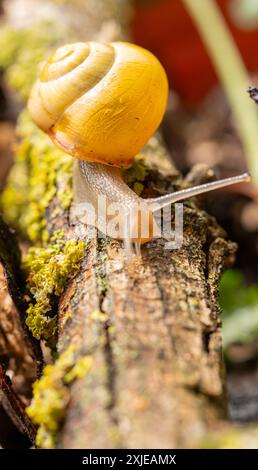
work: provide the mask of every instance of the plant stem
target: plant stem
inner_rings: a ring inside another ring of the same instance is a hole
[[[235,117],[246,156],[249,169],[254,183],[258,186],[258,115],[256,107],[250,100],[246,92],[249,84],[249,77],[243,61],[229,29],[219,8],[214,0],[182,0],[188,12],[191,16],[206,47],[212,60],[219,78],[225,91],[233,113]]]

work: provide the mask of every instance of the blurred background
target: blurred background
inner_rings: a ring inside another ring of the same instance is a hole
[[[212,194],[203,200],[204,207],[210,214],[215,216],[230,238],[239,245],[234,267],[223,274],[220,289],[220,302],[222,310],[224,351],[226,363],[231,416],[233,420],[243,422],[258,422],[258,136],[258,109],[248,96],[247,89],[248,85],[258,86],[258,0],[138,0],[132,1],[118,0],[0,0],[0,163],[1,209],[6,220],[26,239],[22,230],[21,215],[27,201],[22,192],[23,183],[27,176],[24,161],[16,152],[17,138],[16,125],[24,107],[40,65],[51,49],[64,42],[95,39],[107,41],[127,39],[140,45],[155,53],[166,69],[171,89],[167,112],[162,125],[162,134],[176,167],[184,176],[195,164],[207,165],[220,177],[235,175],[248,169],[253,177],[252,185],[245,184]]]

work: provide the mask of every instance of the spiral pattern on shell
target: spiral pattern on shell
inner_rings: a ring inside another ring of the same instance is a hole
[[[33,89],[28,105],[32,118],[41,129],[48,133],[54,142],[68,153],[80,159],[122,167],[129,167],[135,156],[153,134],[161,122],[167,102],[168,84],[164,69],[154,55],[142,48],[128,43],[119,42],[108,44],[89,42],[66,45],[57,49],[43,66],[40,76]]]

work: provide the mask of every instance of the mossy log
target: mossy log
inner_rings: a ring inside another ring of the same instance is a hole
[[[225,233],[214,220],[199,207],[196,200],[184,204],[184,240],[182,248],[171,251],[164,249],[164,239],[158,239],[143,246],[141,257],[134,257],[127,263],[122,242],[89,236],[87,227],[79,234],[73,218],[73,205],[63,204],[59,196],[68,185],[67,171],[57,165],[52,171],[58,172],[58,178],[51,178],[55,191],[46,184],[47,202],[40,206],[40,216],[44,218],[44,236],[41,241],[61,233],[65,240],[74,239],[85,243],[84,255],[70,277],[64,277],[65,283],[52,302],[52,313],[57,319],[57,360],[48,367],[34,389],[34,399],[28,413],[39,426],[38,444],[44,447],[73,448],[113,448],[118,447],[171,448],[225,445],[217,441],[216,432],[232,433],[226,424],[227,413],[224,372],[223,368],[220,311],[217,297],[220,274],[227,263],[231,264],[236,248],[235,244],[228,241]],[[130,14],[129,2],[99,1],[97,13],[95,1],[84,2],[76,1],[80,15],[76,15],[76,28],[79,39],[93,39],[110,40],[120,38],[128,25]],[[144,195],[163,194],[183,184],[159,139],[154,137],[144,151],[143,171],[138,180],[137,165],[128,183],[137,183]],[[207,172],[193,170],[186,182],[193,184],[207,177]],[[54,402],[47,402],[43,392],[51,384]],[[68,11],[65,22],[69,23],[71,5],[66,0],[62,7]],[[233,444],[239,446],[239,431],[234,431]],[[37,138],[28,131],[27,137],[37,147]],[[29,180],[35,176],[33,169],[28,175]],[[40,152],[44,154],[45,146],[40,146]],[[215,431],[215,439],[209,438]],[[257,432],[254,437],[257,443]]]
[[[58,319],[59,329],[58,351],[62,352],[71,344],[75,344],[82,354],[92,354],[93,366],[85,378],[71,385],[71,398],[64,425],[57,442],[60,447],[172,447],[185,447],[194,445],[194,440],[201,439],[207,431],[215,426],[218,419],[226,416],[221,344],[221,333],[217,295],[218,280],[225,262],[230,259],[235,249],[234,245],[225,240],[225,234],[207,214],[190,205],[184,208],[184,244],[181,249],[170,252],[164,249],[164,240],[153,241],[142,248],[142,258],[134,258],[128,266],[121,242],[95,239],[89,242],[80,272],[69,284],[59,303]],[[151,184],[153,174],[149,171],[147,184]],[[66,320],[68,310],[71,314],[70,320]]]

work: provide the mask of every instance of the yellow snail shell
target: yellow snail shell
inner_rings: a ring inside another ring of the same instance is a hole
[[[156,57],[148,51],[135,45],[123,42],[107,44],[90,42],[66,45],[57,49],[45,64],[33,90],[28,105],[32,118],[41,129],[48,133],[57,146],[79,159],[120,167],[129,167],[135,156],[153,134],[159,125],[165,112],[168,93],[168,84],[165,71]]]

